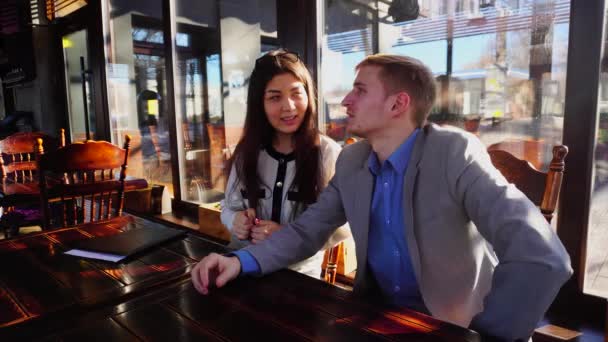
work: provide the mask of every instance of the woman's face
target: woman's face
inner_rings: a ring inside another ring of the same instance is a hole
[[[308,97],[303,83],[290,73],[285,73],[273,77],[267,85],[264,92],[264,107],[267,118],[277,134],[281,134],[290,135],[296,132],[299,127],[302,123],[308,106]]]

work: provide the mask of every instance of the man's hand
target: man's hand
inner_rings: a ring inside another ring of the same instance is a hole
[[[255,216],[255,210],[251,208],[241,211],[240,211],[235,214],[233,221],[233,231],[236,237],[241,240],[249,240],[251,230],[254,224]]]
[[[277,223],[273,221],[265,220],[259,220],[256,225],[252,226],[251,233],[252,243],[256,244],[266,239],[276,231],[277,231],[283,227]]]
[[[200,261],[191,271],[191,277],[194,286],[198,292],[205,295],[209,293],[210,287],[215,286],[219,288],[223,286],[228,282],[234,279],[239,275],[241,268],[240,260],[236,257],[226,257],[215,253],[211,253]]]

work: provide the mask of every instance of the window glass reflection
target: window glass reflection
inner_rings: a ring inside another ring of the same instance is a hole
[[[337,0],[338,1],[325,1],[325,29],[322,42],[320,88],[322,92],[320,96],[319,116],[327,135],[337,141],[342,142],[349,137],[345,131],[346,111],[340,104],[341,100],[351,90],[354,79],[354,67],[366,56],[374,52],[373,43],[373,35],[374,11],[372,7],[375,1],[365,1],[357,2]]]
[[[169,125],[166,97],[166,75],[164,49],[162,0],[135,2],[124,0],[109,0],[103,2],[103,15],[106,61],[106,78],[111,126],[112,143],[121,146],[126,133],[132,136],[128,175],[146,178],[150,184],[164,184],[172,195],[173,191],[169,131]]]
[[[502,1],[460,0],[454,1],[420,0],[414,3],[418,6],[401,6],[396,2],[335,0],[326,0],[323,7],[324,29],[321,66],[321,111],[328,134],[339,141],[347,138],[348,133],[342,132],[344,112],[339,103],[351,85],[355,65],[367,54],[378,52],[402,54],[420,59],[431,68],[437,79],[438,99],[429,120],[440,124],[454,125],[473,132],[488,146],[493,145],[508,149],[517,156],[527,160],[539,168],[546,169],[551,158],[552,146],[561,142],[562,136],[570,5],[570,0]]]
[[[607,232],[608,224],[608,172],[608,54],[606,48],[608,26],[605,20],[604,37],[604,49],[601,60],[600,72],[598,113],[597,122],[597,131],[595,139],[595,151],[593,181],[587,243],[586,265],[584,287],[584,292],[597,296],[608,298],[608,265],[605,261],[608,257],[608,236]]]
[[[184,201],[196,203],[216,202],[222,199],[226,180],[224,167],[241,134],[245,116],[248,79],[257,58],[265,51],[276,48],[276,5],[274,0],[240,1],[211,1],[176,0],[176,24],[177,30],[174,48],[176,52],[175,71],[175,102],[181,194]]]

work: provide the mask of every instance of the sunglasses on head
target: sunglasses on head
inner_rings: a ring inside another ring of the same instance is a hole
[[[280,64],[281,59],[285,59],[289,61],[294,63],[300,61],[301,59],[298,53],[286,50],[287,49],[282,49],[272,54],[266,54],[256,59],[256,67],[267,62],[271,61],[275,61]]]

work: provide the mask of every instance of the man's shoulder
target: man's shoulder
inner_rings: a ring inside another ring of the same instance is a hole
[[[454,151],[463,151],[472,148],[476,149],[483,145],[477,136],[471,133],[456,127],[450,126],[441,126],[431,123],[424,126],[425,142],[425,150],[428,151],[447,150]]]
[[[448,174],[452,177],[456,177],[469,165],[475,163],[483,166],[484,169],[490,170],[491,162],[485,146],[475,135],[455,127],[432,125],[425,126],[425,137],[424,146],[421,159],[419,166],[424,169],[426,173],[445,173],[446,169],[449,170]]]
[[[442,126],[432,123],[428,123],[424,128],[427,137],[434,140],[443,142],[452,141],[467,141],[473,139],[477,139],[475,135],[460,128],[448,125]]]
[[[359,164],[362,162],[367,160],[371,151],[371,146],[365,138],[353,144],[345,145],[343,148],[339,158],[339,162],[344,163],[350,163]]]

